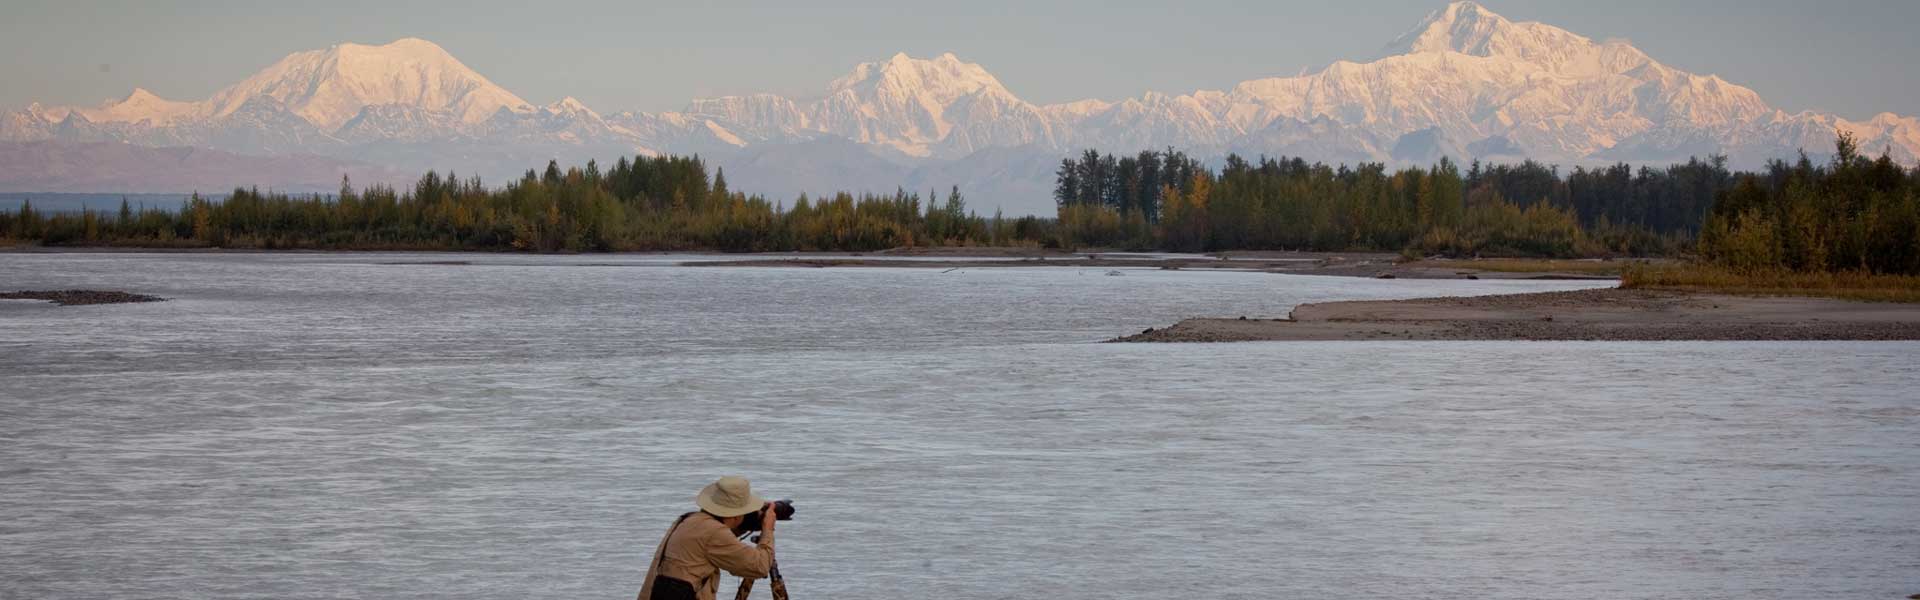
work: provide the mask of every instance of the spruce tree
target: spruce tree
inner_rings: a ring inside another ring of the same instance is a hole
[[[1080,179],[1080,168],[1072,157],[1062,159],[1061,164],[1056,171],[1056,184],[1053,195],[1058,206],[1065,206],[1075,203],[1079,197]]]

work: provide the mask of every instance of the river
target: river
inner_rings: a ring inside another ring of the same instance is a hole
[[[779,268],[670,266],[700,257],[365,253],[145,254],[0,254],[0,290],[94,288],[163,295],[168,302],[76,307],[0,300],[0,598],[631,598],[658,538],[700,487],[722,473],[746,474],[764,495],[795,499],[798,517],[779,526],[780,563],[796,598],[1624,598],[1895,598],[1920,588],[1920,343],[1352,342],[1121,346],[1098,341],[1191,316],[1277,317],[1299,302],[1580,289],[1596,282],[1378,280],[1233,272],[1036,268]]]

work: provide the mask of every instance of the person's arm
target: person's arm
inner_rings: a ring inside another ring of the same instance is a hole
[[[770,505],[762,511],[764,517],[758,545],[750,546],[742,543],[725,529],[716,530],[704,540],[707,554],[715,565],[736,576],[744,578],[763,578],[769,575],[774,558],[774,530],[775,512]]]
[[[763,578],[769,575],[773,559],[772,536],[763,533],[759,544],[750,546],[729,535],[723,530],[719,530],[706,538],[706,553],[714,565],[736,576],[744,578]]]

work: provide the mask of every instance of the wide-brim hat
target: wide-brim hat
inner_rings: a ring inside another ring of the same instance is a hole
[[[750,482],[744,477],[726,476],[703,488],[695,499],[696,504],[704,511],[722,518],[744,515],[763,508],[766,501],[751,492]]]

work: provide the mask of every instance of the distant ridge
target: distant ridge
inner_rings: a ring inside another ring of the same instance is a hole
[[[1082,148],[1126,152],[1171,146],[1213,159],[1229,153],[1302,156],[1313,160],[1412,163],[1448,156],[1458,161],[1536,159],[1560,164],[1669,163],[1704,154],[1726,154],[1734,167],[1751,167],[1805,150],[1818,157],[1832,146],[1836,131],[1852,133],[1867,150],[1910,164],[1920,158],[1920,119],[1886,113],[1861,122],[1817,112],[1786,113],[1735,82],[1667,67],[1626,42],[1596,41],[1548,24],[1512,21],[1474,2],[1462,0],[1436,9],[1365,62],[1340,61],[1298,76],[1247,80],[1229,89],[1040,105],[1025,102],[983,67],[949,53],[926,59],[901,54],[855,66],[809,102],[767,93],[693,100],[679,113],[597,112],[570,98],[539,107],[500,87],[429,41],[409,38],[378,46],[347,44],[293,54],[202,101],[169,101],[143,89],[96,107],[30,107],[0,115],[0,140],[200,147],[253,156],[315,155],[375,163],[402,171],[457,170],[500,180],[552,159],[573,163],[633,154],[696,153],[726,167],[738,188],[786,198],[803,191],[890,190],[903,184],[960,185],[977,198],[1019,213],[1050,211],[1044,172],[1013,161],[1053,162]],[[824,156],[781,150],[795,146],[835,149]],[[77,189],[69,171],[41,179]],[[842,140],[854,146],[821,146],[823,140]]]
[[[337,192],[343,177],[350,177],[358,185],[408,183],[418,175],[360,163],[310,155],[263,157],[238,155],[221,151],[187,147],[145,147],[112,142],[77,143],[44,141],[36,142],[0,142],[0,188],[12,192],[105,193],[199,193],[222,196],[237,187],[255,187],[291,192]]]

